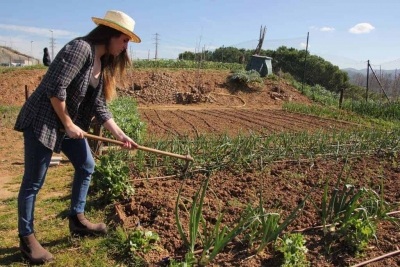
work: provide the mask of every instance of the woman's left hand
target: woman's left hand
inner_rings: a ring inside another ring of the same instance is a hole
[[[121,136],[123,137],[118,138],[119,141],[124,142],[124,145],[122,145],[123,148],[128,149],[136,149],[140,146],[129,137],[125,135]]]

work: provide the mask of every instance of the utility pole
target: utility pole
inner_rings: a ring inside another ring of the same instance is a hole
[[[129,63],[133,64],[133,59],[134,61],[133,54],[132,46],[130,46],[129,49],[129,53],[131,62]]]
[[[55,41],[53,37],[53,30],[48,30],[51,32],[50,47],[51,45],[52,57],[51,59],[53,62],[54,58],[54,51]]]
[[[154,35],[156,36],[155,39],[156,43],[155,41],[155,60],[159,59],[158,58],[158,48],[159,42],[158,44],[159,40],[159,34],[157,33]]]
[[[369,74],[370,62],[368,59],[367,64],[367,77],[366,92],[366,102],[368,102],[368,98],[369,84]]]
[[[381,64],[380,67],[380,81],[382,81],[382,73]],[[382,94],[383,96],[381,88],[379,92],[380,92],[380,96],[382,99]]]
[[[31,49],[30,54],[32,62],[32,66],[33,64],[33,54],[32,45],[33,41],[31,41]]]
[[[303,75],[302,86],[302,90],[300,91],[304,92],[304,87],[306,72],[306,68],[307,56],[308,52],[309,36],[309,31],[307,34],[307,39],[306,46],[305,55],[304,64]]]
[[[150,58],[150,48],[148,51],[148,61]]]

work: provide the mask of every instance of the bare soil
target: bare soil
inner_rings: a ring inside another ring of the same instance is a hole
[[[141,117],[147,124],[147,134],[161,138],[166,138],[171,135],[182,136],[198,136],[202,134],[226,134],[233,136],[242,133],[264,134],[283,131],[307,131],[345,129],[358,126],[349,123],[284,112],[281,107],[284,101],[294,101],[308,104],[313,103],[284,81],[266,81],[262,87],[243,87],[227,82],[228,71],[196,71],[134,70],[118,83],[119,95],[132,96],[137,100]],[[251,169],[222,171],[212,175],[206,200],[204,214],[207,221],[214,222],[218,205],[224,212],[223,224],[233,223],[239,216],[247,203],[257,203],[261,187],[266,209],[279,212],[283,219],[314,186],[330,177],[333,185],[343,168],[344,162],[339,159],[324,160],[316,159],[312,161],[283,161],[270,163],[262,174]],[[180,258],[186,253],[175,225],[174,210],[175,200],[182,181],[176,178],[142,180],[132,177],[136,193],[132,199],[116,205],[117,216],[112,219],[130,228],[139,225],[160,234],[160,250],[144,255],[150,266],[162,266],[164,257]],[[348,266],[398,249],[400,242],[399,229],[386,221],[377,226],[378,243],[371,241],[367,250],[357,258],[346,250],[340,250],[337,243],[332,243],[318,230],[303,231],[309,251],[307,258],[313,266]],[[355,157],[349,162],[353,168],[348,174],[352,185],[378,190],[383,178],[385,200],[390,203],[400,202],[400,171],[397,158],[379,154],[370,156]],[[23,135],[12,130],[13,124],[7,123],[7,114],[0,115],[0,199],[17,195],[16,190],[7,185],[8,181],[23,173]],[[45,70],[20,70],[0,74],[0,104],[7,106],[21,106],[25,100],[25,84],[31,93],[45,75]],[[281,254],[274,255],[271,246],[255,257],[252,252],[237,239],[221,252],[211,266],[281,266]],[[308,202],[298,219],[286,231],[291,231],[321,225],[312,204]],[[196,172],[191,179],[184,181],[183,196],[190,199],[206,177]],[[367,266],[400,266],[400,255],[372,263]],[[311,197],[318,202],[322,194],[322,189],[317,189]],[[187,215],[181,210],[182,225],[187,225]]]

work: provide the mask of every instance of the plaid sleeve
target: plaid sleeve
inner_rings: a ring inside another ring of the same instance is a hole
[[[49,68],[44,79],[47,81],[46,86],[47,98],[56,97],[62,101],[65,101],[66,97],[66,90],[68,86],[71,82],[76,76],[87,61],[90,57],[91,52],[91,48],[90,44],[83,40],[75,39],[63,47],[63,49],[59,52]]]
[[[100,93],[98,98],[95,101],[95,115],[96,119],[101,125],[105,123],[105,122],[113,117],[110,111],[108,110],[105,97],[103,92],[101,93]]]

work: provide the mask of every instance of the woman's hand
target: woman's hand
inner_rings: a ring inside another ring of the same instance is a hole
[[[65,126],[65,131],[68,137],[72,139],[83,139],[85,133],[81,128],[74,124],[70,125],[72,126],[66,127]]]
[[[123,148],[130,149],[136,149],[140,146],[139,145],[126,135],[115,122],[111,117],[110,119],[106,121],[103,125],[106,129],[108,129],[118,141],[124,142],[124,145],[122,145]]]
[[[136,149],[140,146],[129,137],[124,134],[122,136],[118,138],[119,141],[124,142],[124,145],[122,145],[123,148],[128,149]]]

